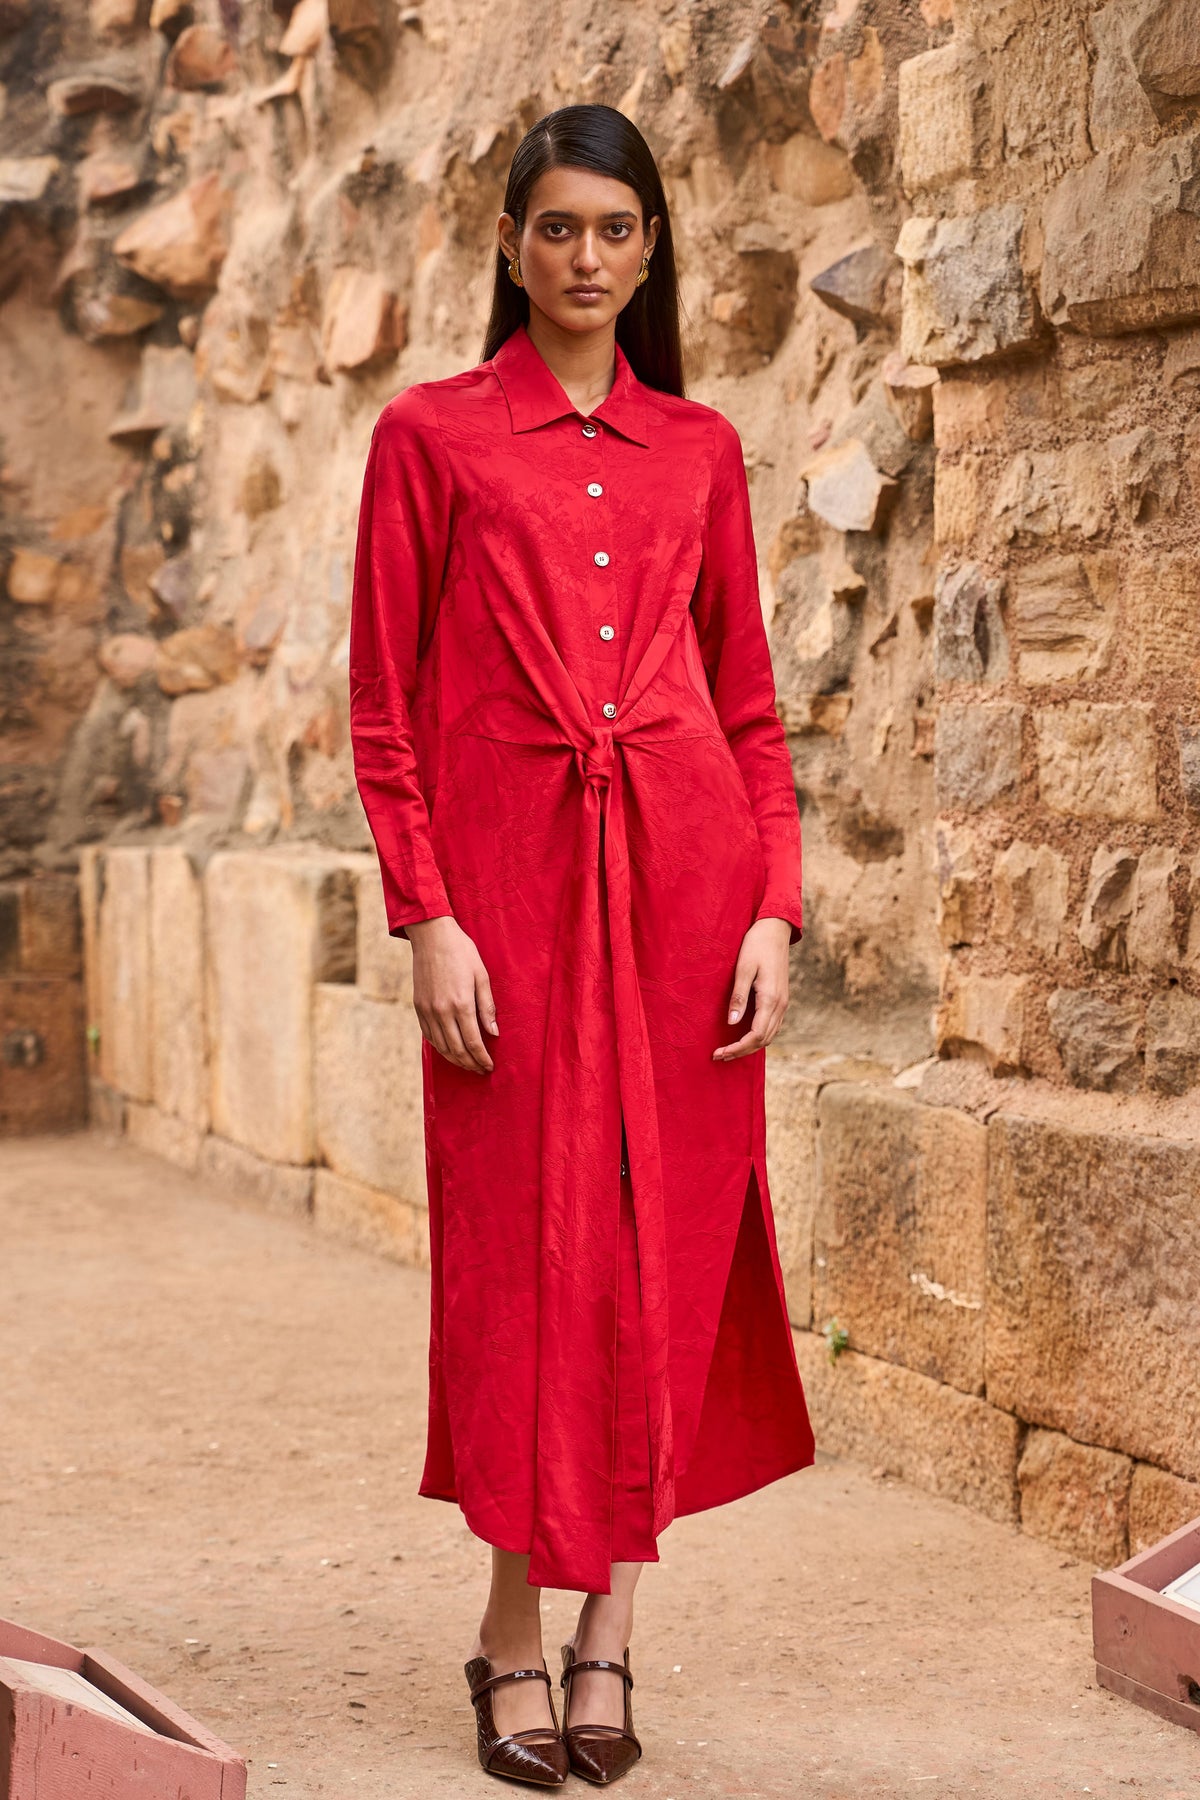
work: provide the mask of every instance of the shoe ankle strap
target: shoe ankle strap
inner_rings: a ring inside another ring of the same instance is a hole
[[[535,1678],[544,1681],[548,1687],[552,1686],[551,1678],[545,1669],[527,1668],[490,1676],[471,1686],[470,1697],[472,1701],[485,1692],[505,1683],[525,1679]]]

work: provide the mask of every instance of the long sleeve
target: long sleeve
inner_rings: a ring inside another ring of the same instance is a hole
[[[704,534],[702,564],[691,608],[714,706],[739,767],[755,819],[766,862],[766,887],[755,918],[778,917],[790,921],[792,944],[802,936],[801,826],[789,751],[777,710],[774,676],[761,606],[748,486],[738,432],[723,415],[718,415],[713,469]]]
[[[433,407],[418,385],[390,400],[375,424],[366,465],[358,526],[352,591],[349,654],[350,724],[356,781],[379,857],[389,932],[404,937],[406,924],[453,913],[432,848],[430,820],[414,747],[412,720],[419,661],[427,648],[435,623],[449,537],[453,495],[450,471]]]

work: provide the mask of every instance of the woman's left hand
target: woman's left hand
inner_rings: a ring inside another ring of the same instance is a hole
[[[720,1046],[713,1052],[713,1060],[726,1062],[757,1051],[772,1041],[780,1028],[788,1003],[789,975],[788,958],[791,930],[789,920],[774,918],[763,918],[756,921],[745,934],[739,953],[729,1007],[728,1019],[731,1024],[744,1016],[751,991],[754,995],[754,1021],[751,1029],[733,1044]]]

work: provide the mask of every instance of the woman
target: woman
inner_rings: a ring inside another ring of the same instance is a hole
[[[349,651],[356,778],[379,854],[390,932],[412,940],[414,1002],[422,1030],[432,1278],[428,1452],[420,1492],[456,1502],[492,1554],[491,1593],[466,1664],[484,1768],[540,1785],[614,1780],[636,1761],[628,1649],[635,1582],[671,1518],[725,1502],[811,1463],[814,1447],[787,1317],[764,1165],[764,1053],[787,1007],[788,946],[802,935],[799,815],[761,613],[746,480],[737,431],[714,409],[682,397],[678,300],[669,219],[659,174],[641,134],[614,108],[583,104],[554,111],[532,128],[514,155],[499,230],[494,297],[482,362],[457,375],[408,387],[383,408],[370,445],[358,532]],[[541,1586],[582,1591],[578,1628],[563,1653],[561,1736],[541,1646]]]

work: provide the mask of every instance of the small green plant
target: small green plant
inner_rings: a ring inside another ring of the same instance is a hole
[[[825,1325],[823,1334],[828,1348],[830,1363],[835,1365],[841,1353],[849,1346],[849,1333],[836,1318],[831,1318]]]
[[[93,1056],[98,1056],[100,1041],[100,1029],[98,1025],[93,1024],[87,1027],[86,1039]]]

